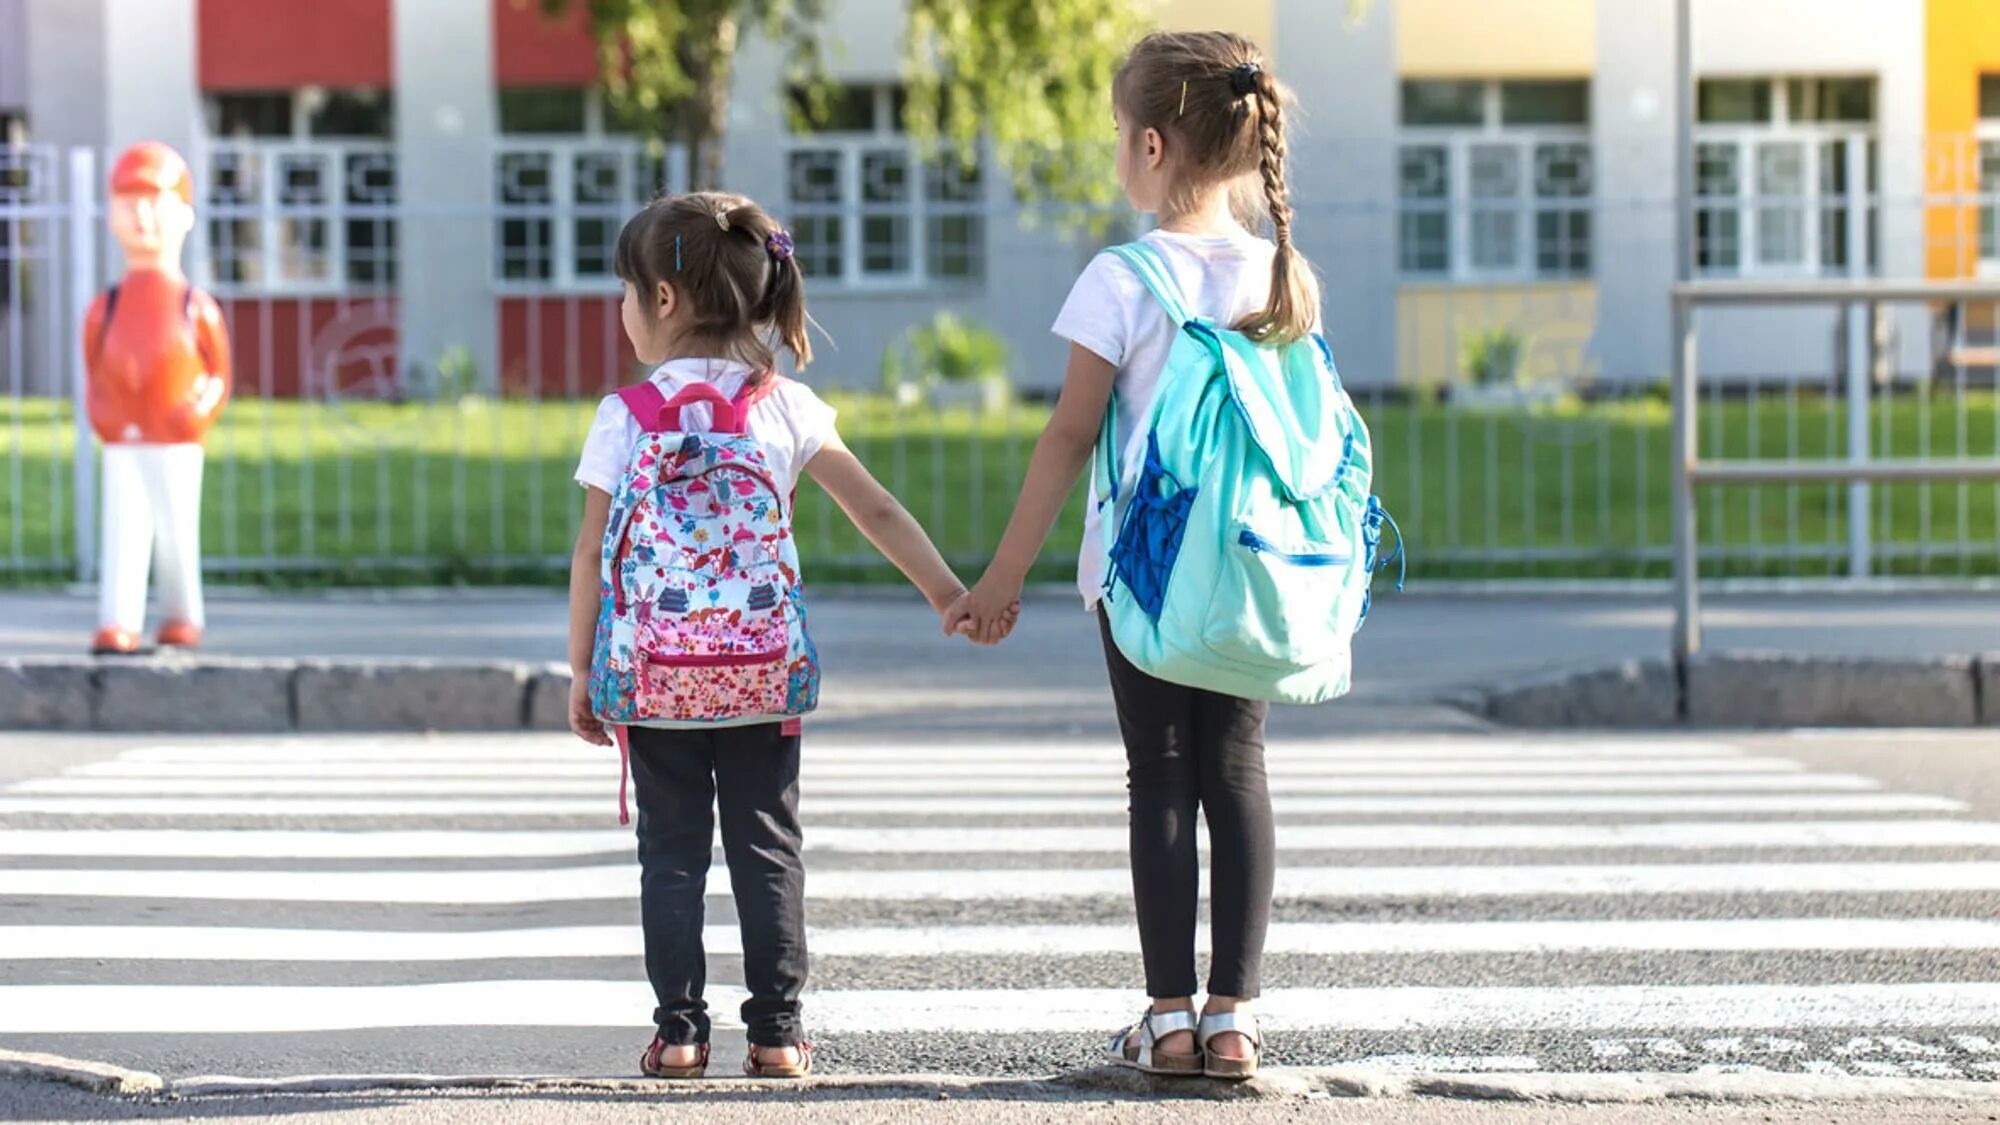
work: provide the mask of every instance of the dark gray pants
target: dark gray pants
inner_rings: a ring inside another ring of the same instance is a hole
[[[1115,646],[1107,621],[1099,617],[1128,764],[1131,867],[1148,994],[1156,998],[1191,996],[1196,992],[1195,932],[1199,898],[1199,861],[1196,838],[1197,808],[1206,816],[1210,835],[1212,956],[1207,993],[1252,999],[1261,993],[1261,963],[1269,923],[1275,874],[1275,832],[1264,757],[1267,704],[1164,682],[1134,667]]]
[[[646,971],[659,1003],[654,1018],[663,1040],[675,1045],[707,1042],[711,1027],[705,1002],[704,897],[715,832],[714,809],[719,808],[723,845],[742,936],[744,978],[749,996],[741,1011],[751,1044],[770,1047],[794,1046],[802,1040],[799,997],[808,971],[798,798],[801,739],[776,724],[694,731],[630,729],[631,766],[638,808],[637,829]]]

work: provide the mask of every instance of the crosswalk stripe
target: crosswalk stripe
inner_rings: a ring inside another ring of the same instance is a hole
[[[1660,951],[1664,952],[2000,950],[2000,921],[1947,918],[1791,918],[1783,919],[1563,921],[1429,923],[1273,923],[1265,947],[1268,954],[1328,956]],[[632,925],[461,931],[386,931],[262,928],[125,926],[0,926],[0,960],[79,960],[333,962],[454,962],[509,959],[634,957],[643,954],[642,933]],[[1129,953],[1139,947],[1136,928],[1104,925],[1021,925],[1013,926],[917,926],[810,929],[808,944],[814,957],[1062,956]],[[703,941],[709,956],[741,955],[740,932],[734,926],[708,926]],[[1209,948],[1206,927],[1198,930],[1197,947]]]
[[[1591,776],[1360,776],[1281,778],[1279,788],[1284,795],[1332,795],[1368,793],[1443,794],[1652,792],[1657,793],[1752,792],[1858,792],[1879,790],[1880,782],[1856,775],[1782,771],[1767,773],[1662,773]],[[615,784],[616,762],[534,769],[507,765],[435,767],[421,763],[332,764],[295,770],[237,770],[230,774],[196,774],[180,780],[190,786],[205,780],[307,784],[313,782],[419,782],[455,787],[450,791],[469,792],[472,785],[525,784],[538,793],[602,793]],[[951,795],[974,789],[983,796],[1024,796],[1124,791],[1123,770],[1109,767],[1099,776],[1068,778],[1023,777],[982,780],[975,786],[953,776],[813,780],[805,795]],[[66,784],[50,790],[37,781],[0,792],[33,793],[68,792],[67,782],[96,781],[106,775],[76,773],[55,780]],[[164,794],[170,790],[152,788],[139,791]]]
[[[1512,760],[1488,758],[1399,760],[1386,757],[1366,760],[1267,761],[1273,778],[1485,776],[1578,776],[1652,774],[1663,772],[1739,774],[1801,772],[1805,767],[1787,758],[1709,757],[1672,760],[1670,765],[1651,758],[1539,758]],[[946,752],[935,757],[906,763],[805,760],[801,775],[810,782],[814,779],[856,781],[909,778],[984,779],[1012,779],[1028,773],[1047,778],[1092,777],[1123,774],[1123,761],[1028,761],[952,760]],[[616,758],[602,755],[591,761],[530,763],[540,765],[581,767],[586,771],[616,770]]]
[[[1280,898],[1331,900],[1681,894],[1786,894],[1972,892],[2000,890],[2000,862],[1967,861],[1926,863],[1840,863],[1297,867],[1279,866],[1274,893]],[[0,895],[410,905],[511,904],[631,900],[637,895],[638,874],[631,864],[580,867],[435,871],[52,869],[0,869]],[[1045,902],[1084,897],[1125,897],[1131,894],[1131,874],[1124,866],[1083,869],[810,870],[805,883],[808,899],[892,902],[1009,899]],[[717,866],[709,873],[708,892],[717,898],[730,895],[726,872]]]
[[[1750,822],[1698,821],[1652,823],[1511,825],[1416,822],[1361,825],[1279,825],[1278,847],[1292,851],[1473,850],[1799,848],[2000,847],[2000,823],[1945,819]],[[395,830],[382,831],[129,829],[87,833],[18,829],[0,831],[0,855],[124,855],[190,858],[504,858],[579,856],[631,851],[635,842],[629,832],[532,830],[479,831]],[[875,854],[1122,852],[1129,846],[1127,829],[1098,827],[817,827],[805,833],[807,852]],[[239,811],[290,809],[303,802],[218,799],[198,807]],[[363,815],[387,815],[399,802],[326,801],[314,807]]]
[[[1735,1029],[1976,1027],[2000,1023],[2000,983],[1941,982],[1909,984],[1771,985],[1273,989],[1255,1007],[1270,1028],[1384,1031]],[[126,1034],[283,1033],[409,1026],[570,1027],[639,1026],[651,1003],[644,983],[612,980],[496,980],[384,986],[194,986],[178,985],[0,986],[0,1033],[48,1035],[116,1031]],[[878,1032],[1105,1032],[1129,1018],[1136,999],[1127,989],[1070,989],[821,991],[810,996],[805,1016],[819,1033]],[[711,986],[710,1010],[726,1014],[742,1000],[741,989]]]
[[[429,761],[443,763],[603,761],[606,752],[564,735],[550,738],[332,741],[307,738],[281,743],[240,745],[167,745],[135,748],[118,756],[121,763],[190,766],[222,764],[281,765],[291,764]],[[1398,739],[1278,740],[1270,742],[1267,755],[1274,762],[1315,760],[1372,762],[1429,759],[1455,760],[1556,758],[1569,759],[1639,758],[1649,760],[1739,756],[1730,744],[1696,741],[1487,740],[1483,741]],[[1098,759],[1123,762],[1125,752],[1115,740],[1074,742],[1070,740],[926,742],[905,748],[815,740],[806,754],[807,761],[953,762],[986,759],[1006,761]]]
[[[1387,795],[1339,797],[1273,797],[1276,813],[1435,814],[1942,812],[1963,811],[1964,802],[1919,794],[1808,794],[1708,795],[1443,796]],[[455,798],[435,806],[445,813],[476,814],[520,809],[519,801],[502,805],[462,800],[474,797],[598,797],[590,812],[601,813],[605,781],[445,779],[289,780],[218,779],[56,778],[19,783],[10,792],[21,796],[112,797],[334,797],[407,798],[434,796]],[[927,797],[806,795],[803,800],[807,812],[836,813],[1019,815],[1120,814],[1127,810],[1124,795],[1112,790],[1099,795],[945,796]],[[53,803],[40,808],[60,811]]]

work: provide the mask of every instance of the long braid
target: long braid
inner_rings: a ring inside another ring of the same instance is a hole
[[[1259,168],[1276,247],[1273,262],[1270,295],[1265,309],[1245,323],[1244,330],[1259,341],[1288,342],[1303,337],[1312,330],[1311,304],[1315,304],[1310,277],[1299,270],[1292,238],[1292,212],[1286,175],[1287,146],[1282,115],[1282,94],[1269,70],[1258,74],[1255,94],[1258,140],[1261,153]]]

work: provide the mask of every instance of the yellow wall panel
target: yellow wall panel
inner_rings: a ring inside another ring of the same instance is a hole
[[[2000,73],[2000,4],[1992,0],[1928,0],[1926,62],[1927,192],[1934,195],[1968,194],[1977,191],[1977,146],[1969,138],[1978,125],[1978,93],[1981,74]],[[1926,222],[1928,276],[1943,278],[1972,276],[1977,270],[1977,214],[1970,206],[1940,206],[1927,209]]]
[[[1513,328],[1527,336],[1522,372],[1530,380],[1592,376],[1588,346],[1596,324],[1597,294],[1591,283],[1540,283],[1529,285],[1461,285],[1405,286],[1398,292],[1398,381],[1405,385],[1436,385],[1463,382],[1462,347],[1477,334],[1490,328]]]
[[[1275,61],[1274,26],[1274,0],[1156,0],[1158,25],[1164,29],[1180,31],[1219,30],[1241,34],[1260,45]]]
[[[1490,77],[1545,76],[1574,77],[1594,73],[1596,61],[1597,0],[1394,0],[1399,71],[1407,77]]]

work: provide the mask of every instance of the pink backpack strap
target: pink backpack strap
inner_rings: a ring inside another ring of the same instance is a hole
[[[774,372],[763,372],[761,379],[754,375],[746,380],[733,401],[738,417],[747,424],[749,410],[769,397],[777,391],[784,381],[783,377]]]
[[[649,379],[638,384],[620,389],[617,394],[646,433],[658,433],[662,431],[667,400],[660,388]]]

